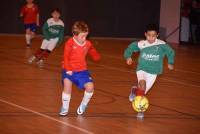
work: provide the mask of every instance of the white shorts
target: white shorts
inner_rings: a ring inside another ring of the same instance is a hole
[[[55,48],[57,43],[58,43],[58,38],[52,38],[54,39],[50,39],[48,40],[44,39],[42,42],[42,44],[40,48],[43,49],[51,51]]]
[[[146,82],[146,87],[145,94],[148,92],[153,85],[156,79],[157,75],[158,74],[151,74],[141,70],[140,70],[136,72],[138,81],[138,84],[140,80],[145,80]]]

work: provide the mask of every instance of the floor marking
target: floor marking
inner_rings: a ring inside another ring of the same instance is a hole
[[[79,127],[77,127],[74,125],[64,122],[49,116],[38,112],[24,107],[13,103],[11,102],[9,102],[0,98],[0,101],[7,104],[12,106],[15,107],[16,107],[23,110],[33,113],[42,117],[46,118],[50,120],[55,121],[62,124],[75,129],[87,134],[92,134],[94,133],[87,130],[83,129]]]

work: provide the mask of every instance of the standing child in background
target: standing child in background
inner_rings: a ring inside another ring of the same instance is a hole
[[[53,50],[56,46],[56,45],[61,44],[64,38],[64,24],[62,20],[60,19],[61,13],[61,11],[57,8],[56,8],[52,10],[51,14],[52,18],[49,18],[43,26],[42,31],[43,29],[44,40],[43,38],[42,44],[39,50],[37,50],[33,56],[29,58],[28,62],[31,64],[35,59],[40,68],[41,67],[43,66],[44,59],[48,57],[49,55]]]
[[[24,25],[26,31],[25,36],[27,47],[30,47],[31,43],[31,40],[34,38],[36,30],[36,27],[39,26],[39,15],[38,6],[32,2],[35,0],[26,0],[27,4],[22,7],[20,14],[21,17],[23,17]]]
[[[100,60],[100,56],[90,41],[86,40],[89,30],[88,25],[84,22],[80,21],[76,21],[78,22],[75,22],[72,28],[73,37],[68,40],[65,45],[64,52],[64,58],[62,76],[62,80],[64,87],[62,94],[62,105],[61,110],[59,114],[63,116],[67,115],[69,110],[69,105],[71,97],[72,88],[72,84],[75,84],[79,89],[83,89],[85,90],[83,98],[81,103],[77,110],[77,114],[80,115],[84,113],[87,106],[93,94],[94,90],[94,86],[93,81],[88,70],[87,71],[86,57],[88,53],[94,61],[96,61]]]
[[[171,71],[173,69],[174,59],[175,52],[174,51],[170,46],[163,41],[158,39],[157,38],[159,34],[158,27],[154,24],[149,24],[146,28],[145,34],[146,40],[142,40],[138,42],[134,42],[130,44],[124,53],[124,58],[126,59],[126,63],[130,66],[133,62],[133,61],[131,57],[134,52],[140,52],[137,68],[136,72],[138,81],[138,85],[132,87],[131,92],[129,96],[129,100],[132,102],[134,100],[135,96],[144,96],[150,89],[154,83],[156,79],[157,75],[161,74],[163,70],[163,61],[165,56],[167,56],[168,60],[168,67]],[[137,116],[139,118],[143,118],[145,114],[141,113],[138,113]]]

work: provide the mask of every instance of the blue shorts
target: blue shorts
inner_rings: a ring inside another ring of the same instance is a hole
[[[36,32],[37,25],[34,23],[30,24],[24,24],[25,29],[29,29],[33,32]]]
[[[66,78],[73,82],[79,89],[84,89],[84,85],[89,82],[93,82],[93,81],[90,74],[88,70],[86,70],[78,72],[73,72],[72,75],[69,75],[66,73],[67,71],[63,69],[62,72],[62,83],[64,83],[64,79]]]

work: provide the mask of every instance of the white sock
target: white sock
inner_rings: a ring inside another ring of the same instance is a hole
[[[29,34],[25,34],[26,42],[28,44],[32,43],[31,42],[31,35]]]
[[[67,94],[63,92],[62,95],[62,104],[63,108],[68,110],[69,109],[69,105],[71,97],[71,94]]]
[[[85,91],[84,94],[84,96],[82,100],[81,104],[83,104],[87,106],[87,105],[89,102],[93,94],[93,92],[90,93]]]

